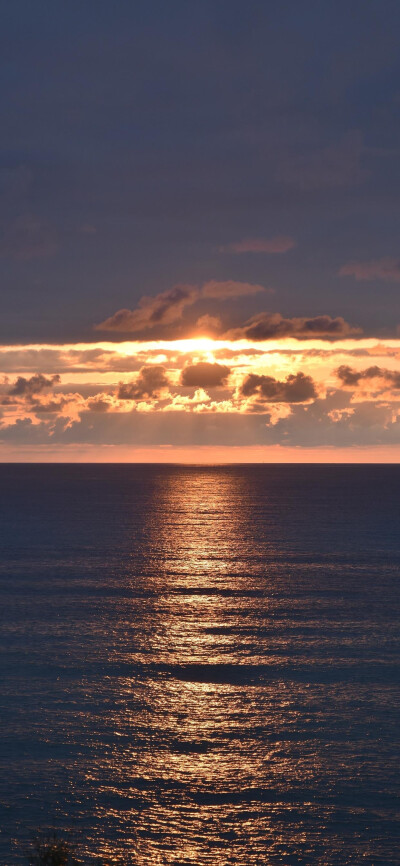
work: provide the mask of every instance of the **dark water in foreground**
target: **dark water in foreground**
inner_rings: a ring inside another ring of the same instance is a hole
[[[400,466],[251,466],[233,467],[103,466],[2,466],[0,470],[2,748],[0,768],[0,866],[22,862],[11,840],[24,838],[37,826],[71,827],[90,853],[135,854],[137,864],[158,864],[400,864],[398,802],[399,646],[397,640],[400,550]]]

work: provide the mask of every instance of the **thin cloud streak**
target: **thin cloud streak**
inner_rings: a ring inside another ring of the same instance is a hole
[[[255,253],[274,254],[282,254],[287,252],[296,246],[296,241],[291,236],[276,236],[271,238],[246,238],[240,241],[229,244],[225,247],[221,247],[220,251],[235,254]]]
[[[381,280],[387,282],[400,282],[400,259],[388,257],[384,258],[361,262],[357,261],[350,262],[342,266],[339,272],[339,276],[352,276],[358,281],[362,281]]]

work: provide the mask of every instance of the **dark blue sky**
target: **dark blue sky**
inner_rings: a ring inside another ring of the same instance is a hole
[[[221,309],[214,300],[195,313],[222,313],[228,328],[264,308],[288,316],[339,315],[370,333],[390,336],[400,322],[399,205],[400,5],[396,0],[259,2],[152,0],[137,2],[2,0],[0,36],[2,141],[0,172],[0,270],[2,305],[0,340],[4,342],[99,339],[92,327],[122,307],[135,308],[141,295],[155,295],[181,283],[199,284],[211,280],[233,280],[258,283],[276,291],[261,302],[258,296],[239,299]],[[297,243],[285,253],[232,253],[222,249],[246,238],[268,239],[286,235]],[[353,273],[337,274],[348,263],[357,263]]]

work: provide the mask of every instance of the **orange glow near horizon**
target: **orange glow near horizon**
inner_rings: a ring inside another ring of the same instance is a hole
[[[201,336],[189,339],[61,344],[31,344],[0,347],[0,460],[125,461],[204,463],[245,462],[397,462],[400,439],[400,340],[342,339],[337,341],[284,339],[265,342],[222,340]]]
[[[227,446],[221,447],[209,446],[185,447],[161,446],[153,448],[137,448],[105,445],[100,447],[87,445],[62,446],[37,446],[33,449],[25,446],[7,447],[0,445],[0,463],[125,463],[129,464],[142,463],[150,463],[191,465],[262,464],[296,463],[315,464],[323,463],[330,464],[396,464],[400,462],[400,449],[399,445],[344,448],[336,447],[327,448],[323,447],[314,448],[282,446]]]

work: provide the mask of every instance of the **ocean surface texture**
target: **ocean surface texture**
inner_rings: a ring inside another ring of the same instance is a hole
[[[105,465],[41,466],[1,466],[0,471],[1,594],[1,663],[0,864],[4,866],[25,862],[20,846],[39,827],[69,828],[85,856],[102,854],[110,862],[148,866],[167,864],[261,864],[335,864],[400,864],[398,809],[399,779],[399,659],[396,631],[399,619],[400,511],[400,466],[274,466],[205,467]]]

